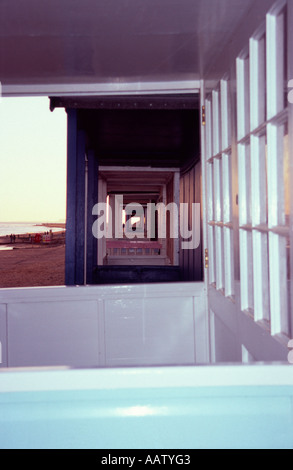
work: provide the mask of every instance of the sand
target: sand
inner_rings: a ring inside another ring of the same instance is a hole
[[[11,244],[6,242],[8,247],[14,248],[11,250],[0,250],[0,288],[26,287],[47,286],[53,286],[64,285],[65,261],[65,244],[64,233],[54,234],[54,238],[52,244],[39,244],[23,243],[21,238],[17,240],[15,244]],[[3,238],[0,242],[4,243]]]

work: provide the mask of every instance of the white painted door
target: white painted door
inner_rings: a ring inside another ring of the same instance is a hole
[[[292,151],[292,111],[288,102],[288,88],[289,72],[292,68],[292,42],[289,38],[293,25],[292,2],[278,1],[273,9],[269,11],[258,29],[243,46],[242,52],[232,60],[226,75],[211,89],[207,89],[207,83],[203,82],[201,102],[205,112],[202,149],[205,183],[206,225],[209,265],[206,270],[210,323],[211,359],[216,362],[287,360],[289,340],[292,336],[292,310],[290,292],[292,257],[290,249],[292,234],[291,226],[292,222]]]

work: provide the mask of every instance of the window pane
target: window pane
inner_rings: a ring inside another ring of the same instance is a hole
[[[279,207],[280,209],[279,220],[279,224],[284,225],[289,225],[290,207],[290,170],[289,151],[288,128],[288,122],[278,128],[278,156],[277,154],[279,170],[280,175],[279,176],[280,180],[279,185],[280,196],[279,194],[280,203]]]
[[[267,159],[268,175],[268,193],[269,215],[269,225],[271,228],[279,225],[283,226],[289,223],[290,205],[290,180],[289,175],[290,167],[288,141],[288,123],[281,125],[268,124],[268,155]]]
[[[255,129],[266,120],[266,34],[259,38],[251,38],[250,41],[250,120],[251,130]]]
[[[250,125],[250,109],[249,102],[250,104],[249,85],[249,58],[248,54],[246,58],[237,58],[237,126],[238,140],[242,139],[246,135],[249,133]]]
[[[232,221],[232,208],[231,175],[231,154],[222,154],[222,178],[223,204],[223,222],[228,223]]]
[[[277,15],[271,14],[267,14],[267,117],[270,119],[285,108],[287,104],[286,96],[288,79],[287,46],[288,35],[287,33],[287,8]]]
[[[221,117],[222,139],[222,150],[227,149],[231,144],[231,126],[230,103],[230,80],[221,80],[221,95],[220,99],[221,103]]]
[[[207,204],[208,217],[208,221],[213,221],[214,219],[214,195],[213,197],[214,190],[214,186],[213,167],[213,163],[208,163],[207,166],[207,189],[208,193]]]
[[[268,220],[267,195],[267,176],[266,135],[260,136],[251,136],[251,177],[252,185],[251,183],[252,199],[252,220],[253,226],[266,225]]]
[[[241,296],[241,310],[249,310],[253,311],[254,304],[253,285],[253,263],[252,240],[252,232],[246,230],[240,229],[239,235],[240,247],[240,274]]]
[[[250,152],[250,145],[240,144],[238,147],[238,161],[239,183],[239,220],[240,226],[251,224],[251,175]]]
[[[254,283],[254,317],[255,321],[265,320],[270,321],[269,282],[269,267],[268,244],[268,234],[255,230],[253,232],[253,263],[254,277],[253,275]]]
[[[271,315],[271,334],[275,335],[280,333],[289,334],[289,315],[288,304],[289,288],[287,266],[287,239],[285,236],[281,236],[275,233],[269,233],[269,246],[270,268],[270,293]]]

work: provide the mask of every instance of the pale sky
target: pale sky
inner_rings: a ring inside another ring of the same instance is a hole
[[[65,220],[66,204],[66,142],[67,138],[66,121],[66,112],[62,109],[55,109],[53,113],[49,110],[49,97],[39,97],[35,98],[0,98],[0,222],[57,222]]]

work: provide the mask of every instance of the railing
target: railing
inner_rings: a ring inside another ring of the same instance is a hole
[[[120,240],[116,240],[112,241],[107,241],[107,255],[110,256],[158,256],[161,254],[162,244],[158,242],[154,241]]]
[[[0,289],[0,367],[65,366],[80,367],[131,366],[148,365],[193,364],[207,362],[208,341],[204,283],[190,283],[168,284],[147,284],[146,285],[67,287]]]

